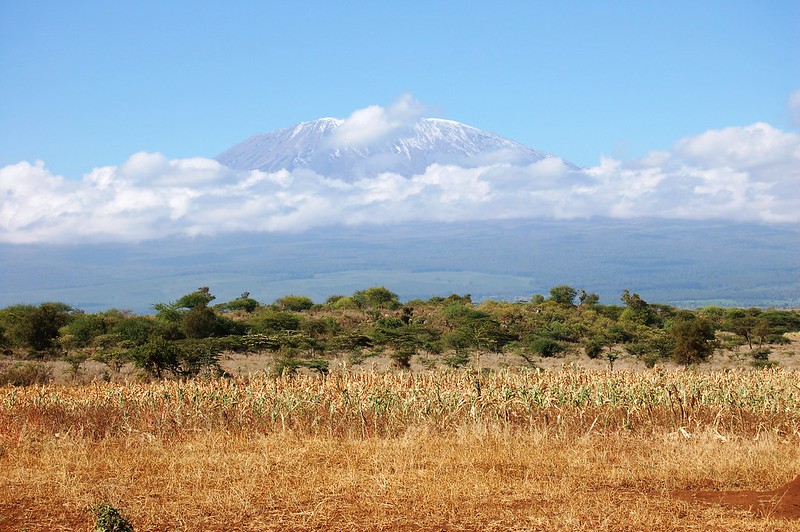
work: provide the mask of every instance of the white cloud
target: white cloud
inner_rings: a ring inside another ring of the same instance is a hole
[[[204,158],[169,160],[157,153],[137,153],[119,166],[99,167],[79,180],[68,180],[49,172],[42,162],[24,162],[0,168],[0,241],[13,243],[40,242],[136,241],[181,234],[200,235],[242,231],[293,231],[334,224],[395,223],[412,220],[445,221],[520,218],[650,217],[800,223],[800,136],[759,123],[744,127],[715,130],[679,140],[670,151],[652,152],[639,159],[624,161],[603,157],[597,166],[576,170],[555,157],[525,167],[502,162],[473,168],[436,164],[409,178],[388,172],[350,183],[306,170],[270,172],[237,172]],[[414,104],[407,101],[401,105],[413,110]]]
[[[709,167],[728,166],[739,168],[754,168],[773,165],[792,160],[797,155],[796,151],[800,145],[800,135],[792,133],[785,133],[765,123],[756,123],[746,127],[731,127],[719,130],[712,130],[696,136],[683,139],[675,144],[674,153],[692,163]]]
[[[417,120],[422,117],[426,108],[409,94],[400,97],[388,107],[375,105],[354,111],[339,127],[334,130],[331,142],[335,145],[348,146],[356,148],[372,145],[405,128],[413,127]]]

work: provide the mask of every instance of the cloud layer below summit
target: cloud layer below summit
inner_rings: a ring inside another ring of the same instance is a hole
[[[605,157],[595,166],[578,170],[553,157],[522,167],[500,161],[474,168],[436,164],[409,178],[389,172],[350,182],[304,170],[274,172],[234,171],[207,157],[171,160],[157,153],[138,152],[120,165],[97,168],[76,180],[52,174],[42,162],[22,162],[0,168],[0,243],[124,242],[155,239],[176,235],[208,235],[245,231],[267,232],[294,231],[336,224],[389,224],[410,221],[456,221],[519,218],[568,219],[594,217],[627,218],[712,219],[766,223],[800,223],[800,134],[782,131],[763,122],[711,131],[678,140],[669,151],[654,151],[637,160],[618,160]],[[388,107],[372,106],[354,112],[337,131],[334,142],[367,145],[394,135],[426,111],[414,98],[404,97]]]

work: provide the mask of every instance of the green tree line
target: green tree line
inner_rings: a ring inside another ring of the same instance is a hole
[[[330,357],[345,355],[356,363],[373,354],[388,353],[399,368],[407,368],[415,354],[454,367],[479,362],[482,353],[511,353],[534,365],[539,358],[574,353],[607,360],[611,365],[624,352],[651,365],[669,359],[684,365],[703,363],[720,347],[747,349],[756,364],[768,364],[770,345],[789,342],[785,334],[800,330],[800,313],[790,310],[707,307],[692,311],[644,301],[638,294],[623,291],[618,305],[601,305],[597,296],[567,285],[553,287],[547,296],[538,294],[523,302],[486,301],[476,305],[467,294],[401,302],[396,294],[381,285],[346,295],[333,295],[321,304],[301,295],[287,295],[265,305],[246,294],[219,304],[206,286],[170,302],[153,305],[154,315],[137,315],[120,309],[90,314],[58,302],[13,305],[0,310],[0,347],[7,356],[34,358],[62,358],[77,367],[88,358],[103,362],[114,372],[131,362],[153,377],[187,377],[218,369],[221,352],[274,353],[280,370],[293,370],[303,366],[325,373]]]

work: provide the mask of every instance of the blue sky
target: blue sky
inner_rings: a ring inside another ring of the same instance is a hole
[[[280,232],[343,224],[504,219],[659,218],[800,224],[800,2],[689,1],[653,2],[218,2],[214,1],[60,2],[0,2],[0,243],[126,242],[247,231]],[[388,172],[353,182],[299,172],[257,173],[231,170],[210,159],[250,136],[326,116],[345,118],[350,127],[373,131],[401,131],[423,114],[459,121],[559,156],[527,167],[500,161],[474,168],[434,165],[408,179]]]
[[[669,149],[677,140],[712,129],[766,122],[784,132],[798,131],[787,102],[800,88],[800,1],[551,2],[227,2],[193,1],[82,2],[0,1],[0,167],[24,161],[42,160],[51,173],[77,179],[96,167],[121,164],[138,151],[159,152],[167,158],[212,157],[248,136],[324,116],[346,117],[355,110],[373,104],[388,105],[400,95],[411,94],[435,115],[463,122],[556,154],[582,166],[597,165],[602,154],[622,159],[640,157],[651,150]]]

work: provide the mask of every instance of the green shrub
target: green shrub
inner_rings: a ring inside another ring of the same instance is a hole
[[[141,346],[138,346],[130,350],[129,354],[132,362],[138,367],[145,370],[151,376],[161,379],[165,371],[177,373],[179,369],[182,352],[181,348],[173,342],[156,337]]]
[[[552,357],[566,350],[561,343],[551,338],[543,337],[534,337],[527,345],[528,349],[534,353],[538,354],[543,357]]]
[[[260,303],[256,300],[248,296],[250,296],[249,292],[245,292],[238,298],[218,306],[224,310],[233,311],[242,311],[247,313],[251,313],[259,307]]]
[[[605,339],[594,337],[583,342],[583,346],[586,354],[589,358],[594,359],[598,358],[602,355],[604,348],[608,343]]]
[[[754,360],[759,361],[764,361],[768,360],[771,353],[771,349],[767,348],[757,348],[752,350],[750,354]]]
[[[308,296],[288,295],[280,298],[275,301],[275,306],[281,310],[296,312],[301,312],[309,310],[314,306],[314,302]]]
[[[311,360],[303,361],[303,365],[307,368],[316,371],[321,375],[327,375],[329,371],[329,363],[327,360],[319,359],[315,359]]]
[[[649,352],[642,355],[638,358],[644,363],[647,368],[653,368],[659,361],[663,359],[657,352]]]
[[[273,373],[278,376],[285,375],[292,375],[296,372],[298,368],[302,367],[302,361],[297,358],[292,350],[286,349],[282,349],[279,354],[274,357],[272,369]]]
[[[456,369],[462,367],[466,365],[470,362],[471,356],[469,352],[462,350],[458,350],[443,358],[444,363],[449,367]]]
[[[96,518],[94,525],[94,532],[133,532],[133,527],[120,513],[116,508],[108,504],[102,504],[93,508],[92,511]]]
[[[771,334],[766,337],[766,341],[768,344],[779,345],[786,345],[791,343],[791,340],[783,334]]]

